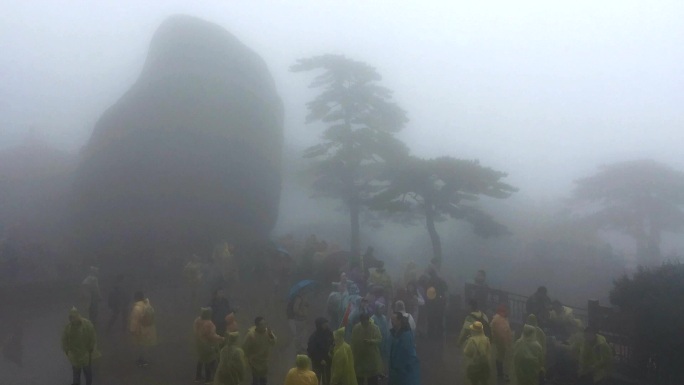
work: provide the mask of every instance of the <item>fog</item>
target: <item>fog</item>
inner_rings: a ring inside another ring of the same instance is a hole
[[[361,1],[83,1],[7,1],[0,16],[0,152],[35,140],[75,155],[81,153],[101,115],[133,85],[142,70],[153,33],[170,14],[189,14],[222,26],[262,57],[272,75],[284,107],[283,187],[273,239],[289,233],[301,238],[311,233],[347,247],[349,220],[338,201],[313,199],[305,183],[308,161],[302,158],[303,149],[318,142],[323,126],[305,123],[306,105],[318,92],[309,88],[310,74],[291,73],[290,68],[298,59],[332,52],[374,65],[399,105],[407,111],[409,122],[398,135],[416,156],[427,158],[442,156],[479,160],[483,165],[508,173],[504,181],[520,189],[508,200],[482,202],[511,232],[509,237],[484,239],[474,236],[468,225],[455,221],[438,224],[445,250],[445,279],[454,293],[481,268],[488,271],[491,285],[528,295],[540,284],[549,285],[552,295],[577,306],[586,306],[586,298],[599,298],[605,303],[614,278],[634,268],[634,241],[617,233],[595,233],[572,224],[573,216],[563,209],[578,179],[594,174],[601,164],[649,158],[684,171],[684,70],[684,3],[680,1]],[[409,227],[386,223],[382,228],[363,222],[361,245],[373,245],[394,277],[400,277],[406,262],[411,259],[425,267],[431,256],[431,245],[422,223]],[[5,212],[22,213],[49,229],[60,227],[62,210],[46,215],[40,207],[29,207],[32,198],[54,206],[70,189],[63,180],[56,185],[32,185],[16,194],[19,198]],[[660,246],[664,255],[682,255],[684,245],[678,236],[665,232]],[[62,322],[61,310],[50,309],[49,321]],[[66,254],[67,247],[57,240],[51,253]],[[173,311],[173,301],[166,297],[159,308]],[[60,154],[48,154],[57,163],[71,164]],[[13,378],[27,378],[24,372],[12,372]],[[102,281],[113,278],[106,271]]]
[[[273,2],[265,1],[192,3],[184,1],[133,2],[119,1],[86,2],[8,1],[0,18],[0,70],[3,80],[0,109],[0,147],[7,147],[21,142],[29,130],[59,147],[75,151],[83,145],[98,117],[136,80],[152,33],[166,16],[177,13],[195,15],[222,25],[265,58],[286,107],[285,140],[291,155],[317,140],[319,130],[304,124],[305,103],[314,96],[305,87],[306,79],[287,70],[296,59],[323,53],[340,53],[375,66],[401,106],[408,111],[410,122],[400,135],[417,156],[444,155],[480,159],[483,163],[510,173],[509,182],[520,188],[520,195],[536,199],[554,199],[567,193],[574,180],[593,171],[598,164],[633,158],[652,158],[682,169],[680,147],[684,140],[682,102],[684,29],[679,19],[684,7],[679,1],[531,2],[350,2]]]

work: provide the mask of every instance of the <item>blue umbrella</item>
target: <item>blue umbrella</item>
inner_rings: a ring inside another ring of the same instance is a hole
[[[288,300],[290,300],[298,293],[305,288],[308,287],[315,285],[317,282],[313,280],[302,280],[291,287],[288,294]]]

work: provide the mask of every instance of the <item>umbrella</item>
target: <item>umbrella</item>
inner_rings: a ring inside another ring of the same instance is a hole
[[[291,287],[288,294],[288,300],[290,300],[298,293],[305,288],[315,285],[317,282],[313,280],[302,280]]]

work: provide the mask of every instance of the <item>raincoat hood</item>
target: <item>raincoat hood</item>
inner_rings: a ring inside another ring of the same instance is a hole
[[[202,320],[211,320],[212,318],[212,314],[213,312],[211,307],[202,307],[201,309],[200,316]]]
[[[537,327],[538,325],[538,321],[536,315],[532,314],[528,315],[526,323],[526,324]]]
[[[73,306],[69,311],[69,315],[70,319],[72,317],[80,318],[81,317],[79,312],[75,306]]]
[[[298,355],[297,354],[295,364],[296,362],[296,367],[301,370],[310,370],[311,366],[311,362],[310,358],[306,355]]]
[[[236,346],[239,339],[239,332],[228,332],[230,333],[226,333],[225,337],[226,345],[229,346]]]
[[[334,331],[333,335],[334,337],[334,341],[336,345],[341,345],[345,342],[344,338],[346,329],[343,327]]]
[[[523,337],[526,339],[535,339],[536,337],[536,327],[532,325],[526,324],[523,328]]]

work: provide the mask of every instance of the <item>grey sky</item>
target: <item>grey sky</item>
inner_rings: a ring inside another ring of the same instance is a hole
[[[341,53],[376,66],[402,106],[408,111],[411,121],[401,136],[418,156],[449,155],[480,159],[482,163],[509,172],[509,181],[521,188],[521,194],[537,198],[554,197],[566,192],[574,179],[593,171],[597,164],[636,157],[652,157],[684,170],[681,148],[684,143],[684,27],[684,1],[502,1],[498,2],[446,1],[127,1],[10,1],[5,1],[0,20],[0,149],[18,143],[31,126],[42,138],[73,151],[84,143],[96,119],[137,77],[152,33],[166,16],[176,13],[193,14],[224,26],[264,58],[272,72],[286,107],[286,144],[294,150],[314,142],[319,131],[304,125],[305,103],[314,95],[306,89],[310,76],[288,73],[288,68],[297,58],[324,53]]]

